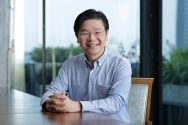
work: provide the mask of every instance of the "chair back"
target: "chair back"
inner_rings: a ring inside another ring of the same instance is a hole
[[[150,109],[151,101],[152,87],[154,79],[155,78],[132,78],[132,83],[130,91],[129,100],[129,106],[128,111],[133,125],[150,125],[153,123],[150,120]]]

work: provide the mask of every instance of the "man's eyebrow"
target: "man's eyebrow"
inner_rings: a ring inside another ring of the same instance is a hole
[[[89,30],[86,29],[81,29],[80,32],[87,31]]]
[[[94,28],[93,31],[100,31],[105,29],[98,28]],[[80,32],[87,31],[89,30],[86,29],[81,29]]]
[[[95,28],[94,30],[96,31],[97,30],[104,30],[101,28]]]

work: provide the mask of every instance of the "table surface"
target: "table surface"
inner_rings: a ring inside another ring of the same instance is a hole
[[[94,113],[85,113],[87,112],[81,113],[55,113],[43,112],[41,111],[40,102],[40,98],[20,91],[12,89],[4,88],[0,88],[0,125],[128,125],[127,123],[117,120],[114,119],[105,115]]]

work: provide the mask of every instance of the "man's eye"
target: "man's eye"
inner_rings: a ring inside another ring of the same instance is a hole
[[[88,32],[82,32],[81,35],[88,35]]]

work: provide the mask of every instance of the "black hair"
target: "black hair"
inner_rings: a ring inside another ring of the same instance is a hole
[[[98,11],[94,9],[89,9],[79,14],[76,19],[74,23],[74,30],[76,37],[78,36],[78,32],[80,28],[84,21],[88,20],[89,19],[98,19],[102,21],[104,25],[105,29],[105,31],[109,30],[109,25],[108,20],[104,13],[100,11]]]

